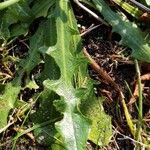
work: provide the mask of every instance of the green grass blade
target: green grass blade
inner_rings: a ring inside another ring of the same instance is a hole
[[[140,77],[141,75],[138,62],[139,61],[135,60],[135,66],[137,74],[138,80],[137,78],[138,86],[139,100],[138,111],[139,109],[138,114],[138,119],[137,128],[136,132],[135,139],[140,142],[141,139],[142,127],[143,122],[142,124],[143,120],[142,122],[143,114],[143,98],[142,93],[141,78]],[[137,146],[137,149],[140,148],[139,145],[140,144],[135,145]]]
[[[142,11],[138,10],[138,8],[136,8],[128,3],[121,0],[113,0],[114,2],[120,6],[127,12],[131,15],[136,18],[138,18],[143,14]]]

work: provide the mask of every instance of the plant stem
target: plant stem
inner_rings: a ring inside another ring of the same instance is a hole
[[[123,108],[126,120],[127,120],[127,123],[131,133],[133,136],[134,138],[135,134],[135,130],[134,125],[132,121],[132,118],[129,112],[126,104],[125,101],[123,93],[120,91],[119,90],[119,94]]]
[[[106,22],[96,14],[92,11],[86,7],[81,3],[80,4],[79,0],[74,0],[75,3],[80,7],[91,15],[96,19],[102,23],[107,26],[109,26],[107,22]]]
[[[20,1],[21,0],[6,0],[8,1],[1,2],[0,5],[0,10],[2,10]]]
[[[139,105],[138,110],[138,122],[136,134],[135,139],[138,141],[140,141],[141,130],[142,128],[142,123],[143,109],[143,105],[142,90],[141,80],[140,76],[141,76],[138,62],[139,61],[135,60],[135,64],[138,80],[137,79],[138,84],[139,96],[139,103],[138,107]],[[137,144],[137,150],[139,146]]]
[[[134,0],[130,0],[129,2],[136,6],[145,12],[146,12],[150,13],[150,9],[144,5]]]

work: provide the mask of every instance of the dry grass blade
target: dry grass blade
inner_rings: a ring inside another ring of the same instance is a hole
[[[85,31],[79,35],[82,37],[88,34],[92,31],[98,28],[100,25],[95,25],[97,26],[90,27]]]
[[[129,101],[128,105],[132,105],[135,101],[136,103],[136,99],[137,99],[139,95],[138,84],[136,83],[134,92],[132,96]],[[142,90],[144,88],[144,84],[142,84]]]
[[[128,105],[131,105],[137,101],[135,100],[139,97],[139,93],[138,90],[139,92],[138,83],[136,83],[135,88],[133,94],[133,95],[130,99]],[[143,90],[145,83],[145,82],[150,80],[150,73],[146,73],[148,74],[145,74],[140,77],[142,82],[142,90]]]
[[[29,139],[31,139],[32,143],[35,144],[36,140],[33,134],[34,133],[31,133],[29,132],[24,135],[28,136]],[[20,128],[16,128],[14,127],[13,129],[14,131],[22,133],[26,131],[25,130]]]
[[[97,72],[98,72],[101,78],[105,81],[110,84],[112,84],[113,87],[115,87],[115,90],[118,91],[120,90],[119,86],[116,84],[106,71],[97,64],[94,59],[93,60],[87,51],[86,48],[83,48],[83,52],[86,57],[87,57],[90,62],[91,67]]]
[[[0,133],[4,132],[5,130],[13,124],[14,124],[14,120],[13,122],[9,123],[3,128],[0,129]]]

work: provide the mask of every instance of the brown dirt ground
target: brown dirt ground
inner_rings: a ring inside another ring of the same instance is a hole
[[[91,56],[97,63],[101,68],[103,68],[118,85],[123,93],[125,97],[126,103],[128,103],[131,97],[129,90],[126,84],[128,84],[132,92],[134,92],[135,85],[137,77],[134,62],[130,56],[132,50],[119,44],[121,37],[116,33],[111,33],[111,27],[106,27],[108,26],[103,25],[88,14],[76,6],[75,7],[75,12],[77,20],[80,25],[79,29],[81,33],[85,32],[91,25],[95,26],[99,24],[100,26],[84,36],[83,37],[83,45]],[[124,114],[122,106],[120,102],[118,94],[112,85],[106,83],[89,65],[89,73],[92,78],[96,80],[100,81],[98,85],[96,85],[97,92],[95,93],[101,96],[105,96],[105,100],[103,105],[106,113],[112,117],[112,122],[114,129],[117,129],[120,133],[124,135],[132,138]],[[134,149],[134,145],[132,141],[127,139],[123,139],[122,135],[117,134],[113,137],[113,141],[105,149],[112,150],[121,149],[129,150]],[[150,94],[149,81],[145,83],[145,88],[143,91],[144,98],[143,109],[144,107],[143,114],[146,119],[148,117],[150,104],[149,99]],[[134,102],[129,108],[130,113],[133,119],[137,119],[138,113]],[[149,64],[144,64],[140,64],[141,68],[141,75],[149,72]],[[145,121],[146,126],[150,128],[150,123]],[[128,14],[129,19],[132,20],[133,18]]]

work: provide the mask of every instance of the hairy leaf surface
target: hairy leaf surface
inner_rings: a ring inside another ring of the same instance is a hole
[[[68,15],[70,11],[72,11],[69,1],[63,1],[61,0],[56,2],[56,17],[57,39],[57,43],[54,47],[50,47],[47,52],[48,55],[52,56],[55,60],[60,69],[61,75],[59,80],[48,80],[44,81],[44,85],[51,90],[55,91],[61,98],[60,100],[55,101],[54,105],[55,105],[57,109],[63,113],[63,119],[59,122],[56,123],[56,128],[62,136],[64,140],[64,146],[68,149],[81,150],[85,148],[89,129],[89,121],[79,112],[78,107],[79,100],[76,96],[75,94],[75,90],[72,82],[74,73],[76,69],[79,65],[78,59],[73,55],[73,53],[76,49],[71,44],[71,38],[69,37],[73,36],[72,31],[71,29],[72,25],[69,26],[69,20]]]
[[[98,145],[103,146],[107,145],[110,141],[112,136],[112,132],[111,119],[108,115],[106,115],[103,109],[103,104],[102,106],[103,100],[103,98],[97,98],[94,96],[93,89],[90,90],[92,91],[87,91],[88,94],[86,98],[84,98],[84,99],[80,106],[83,113],[83,114],[92,120],[92,124],[91,129],[89,135],[89,140],[90,140],[94,143]]]

